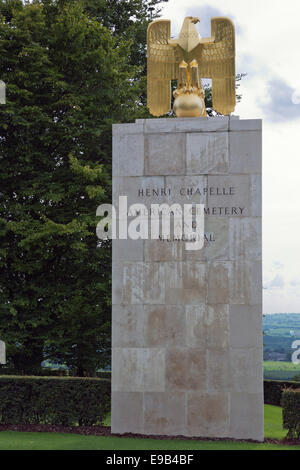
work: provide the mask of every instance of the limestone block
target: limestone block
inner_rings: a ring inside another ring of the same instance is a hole
[[[208,207],[212,211],[213,208],[228,208],[230,211],[226,214],[224,209],[220,215],[217,209],[215,215],[219,215],[227,217],[230,216],[250,216],[251,199],[250,194],[250,177],[247,175],[208,175],[208,186],[211,192],[208,196]],[[230,208],[235,208],[237,212],[235,212]],[[219,188],[219,194],[217,194]]]
[[[144,121],[145,129],[145,134],[158,133],[167,133],[190,132],[218,132],[227,131],[229,126],[229,120],[227,116],[222,117],[207,118],[181,118],[171,119],[165,118],[157,120],[158,119],[148,119]]]
[[[119,176],[141,176],[144,172],[144,134],[118,134],[113,136],[113,173],[114,177]]]
[[[144,434],[175,435],[183,435],[185,432],[185,393],[171,391],[164,393],[144,393]]]
[[[185,171],[185,134],[176,134],[172,135],[168,134],[151,134],[145,136],[145,175],[183,175]]]
[[[255,217],[261,217],[262,215],[262,175],[251,175],[250,178],[250,185],[251,201],[250,205],[251,209],[251,215]]]
[[[208,390],[213,393],[218,391],[221,392],[229,391],[231,386],[231,371],[230,366],[229,355],[228,350],[217,350],[211,349],[207,351],[207,366],[208,386]]]
[[[230,119],[229,122],[229,131],[261,131],[262,129],[262,120],[258,119],[253,119],[249,120],[245,119],[242,120],[238,119]]]
[[[144,307],[139,305],[124,306],[118,305],[112,305],[112,346],[119,348],[132,348],[145,347],[144,332]]]
[[[217,304],[229,304],[229,272],[230,266],[228,262],[216,261],[214,262],[208,262],[208,273],[207,296],[207,302],[214,305]]]
[[[135,348],[112,348],[112,391],[122,391],[131,392],[144,391],[144,350]]]
[[[229,222],[228,218],[222,217],[212,217],[205,215],[204,220],[204,232],[205,236],[204,245],[200,250],[192,251],[185,250],[185,258],[187,261],[191,260],[204,262],[216,260],[225,261],[229,259]]]
[[[129,239],[125,240],[115,239],[117,240],[113,240],[112,247],[112,260],[115,262],[123,262],[127,261],[130,262],[139,261],[143,261],[144,253],[144,245],[143,247],[144,241],[142,240],[133,240]]]
[[[166,186],[172,189],[171,193],[168,197],[168,202],[171,206],[171,204],[200,204],[206,204],[207,200],[207,193],[203,189],[207,187],[207,177],[202,175],[196,176],[166,176]]]
[[[204,252],[206,261],[212,261],[216,260],[223,261],[227,261],[229,258],[229,219],[224,217],[205,217],[205,232],[209,239],[210,235],[213,242],[207,242]]]
[[[260,261],[233,261],[230,266],[230,304],[239,305],[258,305],[262,303],[262,267]]]
[[[112,391],[136,392],[149,391],[165,391],[165,350],[153,348],[152,349],[138,348],[113,348],[112,353]]]
[[[124,267],[123,263],[112,262],[112,280],[113,278],[112,287],[112,305],[119,305],[122,303],[123,299],[123,271]]]
[[[187,134],[187,174],[195,174],[202,175],[200,174],[219,173],[223,174],[228,172],[229,163],[228,148],[228,132],[222,133],[195,133]]]
[[[211,230],[211,228],[212,228],[208,222],[208,217],[204,216],[204,244],[202,248],[197,250],[189,250],[185,249],[185,260],[188,261],[192,261],[205,263],[206,261],[206,252],[207,248],[209,250],[210,245],[214,245],[215,243],[210,241],[213,239],[214,235]],[[205,205],[206,207],[206,202]]]
[[[230,305],[230,346],[233,348],[261,348],[262,342],[262,305]]]
[[[263,441],[264,437],[263,431],[264,427],[263,416],[263,393],[246,393],[232,392],[230,395],[230,437],[238,439],[251,439],[259,441]]]
[[[185,258],[185,247],[183,242],[174,241],[152,240],[146,240],[144,243],[144,258],[146,262],[152,262],[183,261]]]
[[[237,132],[229,132],[229,142],[230,154],[229,158],[230,162],[230,173],[234,173],[238,174],[261,173],[262,169],[262,135],[260,131],[248,132],[250,131],[241,131]],[[239,121],[240,124],[243,121]]]
[[[113,177],[113,203],[116,210],[118,218],[120,218],[119,209],[119,196],[127,196],[127,200],[128,212],[131,205],[136,204],[144,204],[149,211],[152,204],[161,204],[167,202],[167,197],[161,191],[164,186],[164,177]],[[158,195],[160,196],[150,197],[154,191],[160,194]]]
[[[153,176],[155,177],[148,176],[144,176],[139,183],[139,188],[136,183],[135,188],[137,198],[134,203],[144,203],[149,210],[152,204],[162,204],[168,201],[167,189],[167,185],[165,183],[165,178],[162,176]]]
[[[198,292],[199,298],[204,298],[206,291],[206,268],[205,264],[196,262],[188,261],[190,262],[183,263],[183,278],[182,283],[183,289],[192,290]]]
[[[239,349],[235,348],[230,350],[231,383],[231,390],[235,392],[255,393],[259,393],[263,386],[263,366],[261,349],[246,348],[248,349]]]
[[[188,348],[197,348],[200,350],[204,351],[206,347],[206,328],[205,321],[206,309],[206,305],[207,304],[203,303],[198,305],[188,305],[185,307],[186,313],[186,344]]]
[[[229,305],[209,305],[201,304],[196,306],[190,305],[186,307],[186,320],[187,342],[187,346],[191,348],[205,349],[224,350],[228,347],[229,341]]]
[[[120,135],[143,134],[144,130],[144,125],[141,123],[126,123],[124,124],[113,124],[112,129],[113,133],[113,137],[117,135]]]
[[[129,210],[130,205],[141,202],[138,198],[138,189],[142,184],[143,177],[113,177],[113,204],[117,212],[117,218],[119,219],[121,216],[119,212],[119,196],[127,196],[127,205]]]
[[[143,433],[143,393],[139,392],[112,392],[112,403],[111,430],[112,434],[137,433]]]
[[[166,389],[169,390],[179,391],[190,390],[201,390],[206,389],[206,378],[207,374],[206,361],[206,355],[205,351],[194,348],[192,349],[182,348],[180,349],[176,348],[166,350]]]
[[[206,300],[206,288],[207,284],[206,275],[206,269],[205,264],[202,263],[189,261],[190,262],[164,263],[165,295],[165,302],[170,305],[187,305],[185,304],[193,305]]]
[[[185,330],[186,326],[185,317],[185,311],[184,306],[175,306],[162,305],[158,306],[144,306],[145,316],[145,332],[144,334],[146,347],[156,348],[180,346],[185,346],[186,340],[186,334]]]
[[[165,363],[165,349],[160,348],[151,348],[145,349],[144,358],[144,391],[148,391],[161,392],[165,391],[165,372],[166,368]]]
[[[187,406],[187,431],[189,436],[210,437],[216,437],[223,438],[228,436],[229,432],[229,397],[227,393],[215,393],[192,392],[188,393]]]
[[[204,247],[199,250],[192,251],[184,249],[185,257],[183,258],[187,261],[191,261],[205,263],[206,259],[206,248],[208,245],[208,243],[205,239],[204,243]]]
[[[165,292],[164,265],[157,263],[137,263],[130,264],[126,263],[124,267],[123,293],[124,303],[127,304],[164,304]]]
[[[261,218],[230,218],[230,258],[232,260],[236,260],[240,259],[243,260],[247,259],[254,260],[260,260],[262,256],[262,233]]]
[[[206,345],[209,350],[213,349],[216,350],[227,350],[229,343],[229,305],[208,305],[206,311],[205,319],[206,333]]]

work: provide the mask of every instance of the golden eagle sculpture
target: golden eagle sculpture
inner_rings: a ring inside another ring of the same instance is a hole
[[[167,114],[171,109],[171,80],[177,80],[178,86],[174,93],[175,100],[173,109],[178,117],[191,117],[206,116],[206,110],[204,100],[204,93],[201,82],[201,78],[212,79],[212,93],[213,109],[220,114],[227,115],[234,111],[236,103],[235,86],[235,30],[234,25],[230,19],[223,17],[216,17],[211,19],[211,38],[200,38],[195,25],[201,19],[193,17],[186,17],[179,36],[177,40],[171,39],[171,24],[169,20],[156,20],[149,25],[148,32],[147,87],[147,105],[152,115],[159,116]]]

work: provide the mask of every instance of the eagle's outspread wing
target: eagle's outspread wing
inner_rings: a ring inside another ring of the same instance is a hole
[[[174,79],[178,79],[179,69],[179,64],[183,57],[181,49],[176,43],[176,41],[170,41],[170,37],[171,25],[169,20],[158,20],[151,23],[148,28],[148,48],[147,71],[147,105],[152,115],[157,116],[161,116],[168,113],[171,108],[171,85],[170,81]]]
[[[199,65],[199,74],[201,78],[212,78],[213,108],[218,112],[225,115],[229,114],[234,111],[236,103],[235,84],[235,30],[234,25],[230,19],[219,17],[211,19],[211,25],[212,37],[207,39],[202,39],[197,47],[193,52]]]

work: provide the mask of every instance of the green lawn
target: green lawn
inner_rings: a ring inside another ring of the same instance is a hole
[[[286,370],[293,371],[296,373],[300,372],[300,364],[295,364],[291,362],[271,361],[264,361],[264,369],[267,370]]]
[[[282,408],[277,406],[265,405],[264,408],[264,418],[265,438],[274,439],[284,439],[288,432],[282,428]]]
[[[289,450],[300,450],[300,446],[288,446],[269,444],[242,443],[226,442],[212,442],[180,440],[159,440],[149,439],[85,436],[66,434],[36,433],[0,432],[0,450]],[[266,438],[281,439],[286,435],[286,431],[282,430],[281,419],[281,408],[267,405],[265,407],[265,434]]]

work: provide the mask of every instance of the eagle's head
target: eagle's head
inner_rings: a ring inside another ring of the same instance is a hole
[[[199,34],[195,25],[197,23],[201,20],[197,17],[190,16],[185,18],[180,34],[178,39],[178,43],[185,52],[189,53],[198,45],[200,41]]]

